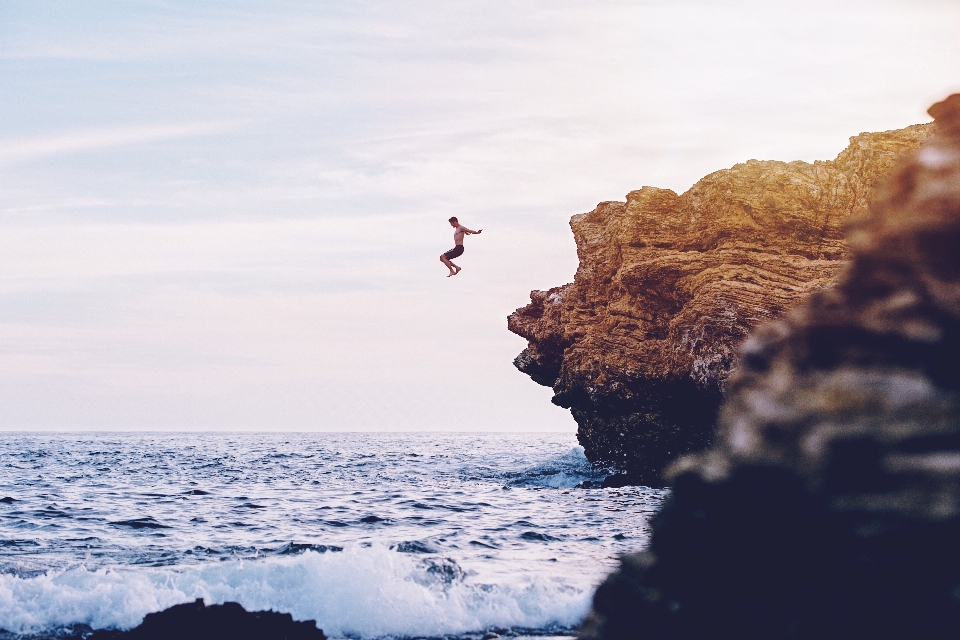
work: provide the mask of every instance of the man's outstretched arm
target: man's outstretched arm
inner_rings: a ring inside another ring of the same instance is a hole
[[[480,234],[482,231],[482,229],[475,231],[469,229],[465,227],[461,227],[465,233],[469,235],[476,234]]]

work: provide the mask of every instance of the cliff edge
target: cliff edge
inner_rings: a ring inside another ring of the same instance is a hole
[[[590,460],[626,471],[632,482],[658,486],[664,466],[677,456],[705,449],[711,442],[726,381],[735,361],[736,347],[755,325],[777,317],[801,298],[834,283],[848,254],[843,231],[848,219],[865,213],[875,185],[891,173],[898,155],[918,149],[933,130],[928,123],[894,131],[860,134],[832,161],[801,162],[751,161],[706,176],[683,194],[648,186],[628,194],[626,202],[605,202],[571,220],[580,263],[573,283],[545,291],[531,291],[531,303],[508,316],[508,329],[530,341],[527,348],[516,358],[515,365],[537,383],[554,388],[553,403],[570,409],[579,426],[578,437]]]

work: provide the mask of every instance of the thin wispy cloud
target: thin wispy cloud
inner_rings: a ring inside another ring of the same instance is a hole
[[[195,137],[211,136],[234,131],[252,123],[251,119],[170,124],[159,124],[137,125],[81,130],[29,138],[0,138],[0,164],[93,151],[125,146]]]

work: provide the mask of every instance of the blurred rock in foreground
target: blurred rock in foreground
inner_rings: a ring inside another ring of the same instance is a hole
[[[870,216],[854,224],[849,239],[853,259],[836,287],[819,292],[781,320],[761,327],[745,344],[721,414],[718,441],[708,452],[682,460],[671,469],[675,491],[655,523],[649,551],[623,558],[621,569],[600,586],[580,637],[591,640],[628,638],[849,639],[856,638],[960,638],[960,93],[932,107],[937,133],[880,188]]]
[[[808,294],[833,284],[847,256],[843,228],[850,217],[864,213],[876,183],[888,177],[899,154],[916,150],[931,131],[927,124],[895,131],[860,134],[834,161],[814,162],[751,161],[706,176],[684,194],[648,187],[629,193],[626,202],[602,202],[594,211],[571,218],[580,263],[573,284],[531,293],[532,303],[509,316],[508,329],[530,341],[514,364],[539,384],[554,387],[553,403],[569,408],[579,426],[578,437],[589,459],[624,470],[632,482],[658,486],[664,466],[680,455],[705,449],[714,437],[718,407],[739,343],[757,323],[775,318]]]

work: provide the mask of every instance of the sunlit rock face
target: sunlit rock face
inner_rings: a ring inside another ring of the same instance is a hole
[[[621,568],[599,588],[581,636],[591,640],[628,638],[960,638],[960,94],[930,108],[937,133],[878,189],[871,214],[853,222],[848,236],[852,258],[836,286],[816,293],[779,320],[762,326],[744,343],[720,417],[717,443],[708,451],[682,459],[669,470],[675,490],[655,523],[649,550],[623,559]]]
[[[865,212],[876,183],[890,174],[898,154],[915,150],[930,133],[930,125],[918,125],[896,131],[860,134],[834,161],[802,162],[751,161],[708,175],[681,196],[669,190],[646,187],[628,194],[626,202],[608,202],[570,220],[581,261],[573,283],[545,291],[532,291],[530,304],[509,316],[508,329],[530,341],[514,364],[538,383],[555,389],[554,403],[570,409],[579,426],[578,436],[590,459],[628,472],[634,482],[658,485],[665,465],[677,456],[705,449],[714,435],[717,412],[739,343],[759,323],[777,317],[803,297],[834,283],[848,253],[843,229],[849,218]]]

